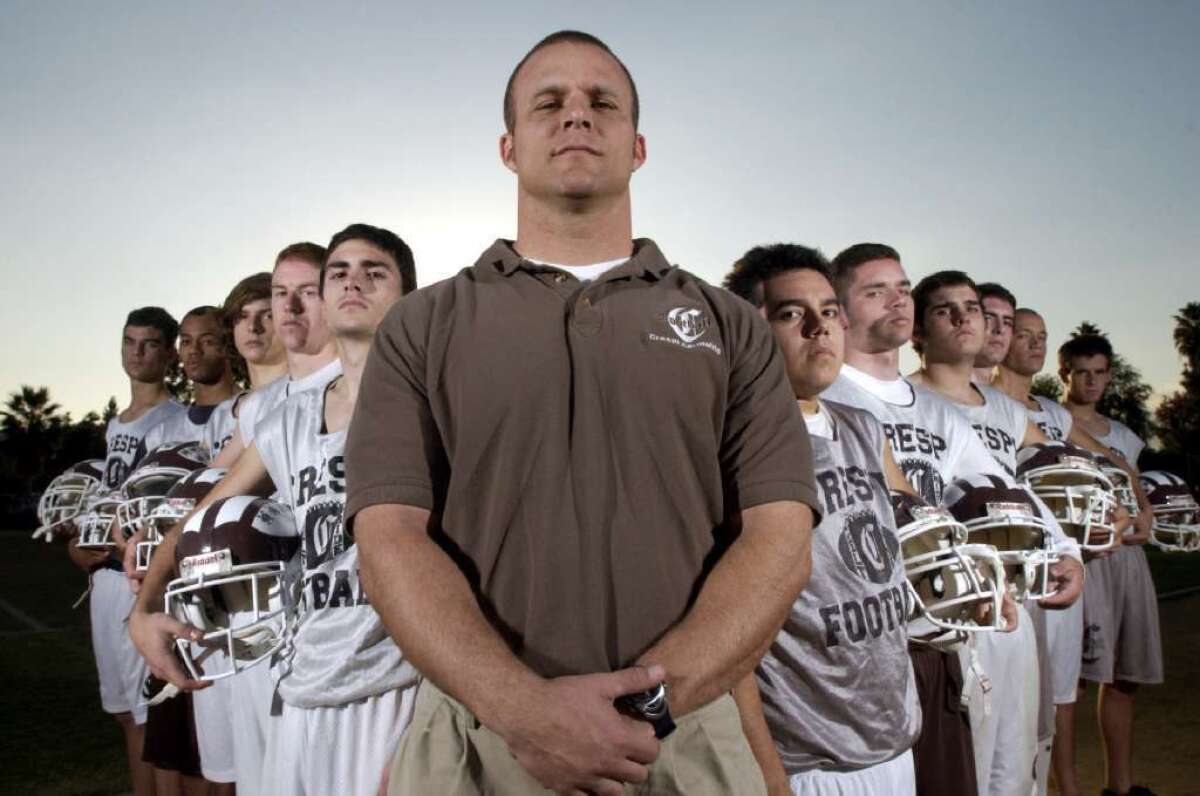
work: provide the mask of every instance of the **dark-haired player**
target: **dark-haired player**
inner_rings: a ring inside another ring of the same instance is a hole
[[[1106,794],[1150,796],[1149,788],[1133,784],[1132,755],[1135,692],[1140,684],[1158,684],[1164,680],[1156,594],[1142,545],[1148,540],[1150,513],[1139,490],[1143,504],[1140,527],[1122,537],[1122,545],[1110,557],[1089,563],[1089,576],[1085,590],[1082,680],[1099,683],[1099,720],[1106,763]],[[1059,375],[1067,388],[1064,403],[1075,423],[1112,450],[1116,457],[1134,467],[1146,444],[1127,426],[1098,412],[1097,405],[1111,382],[1113,351],[1108,339],[1097,334],[1072,337],[1058,349]],[[1067,794],[1074,785],[1074,777],[1065,773],[1060,778],[1060,788]]]

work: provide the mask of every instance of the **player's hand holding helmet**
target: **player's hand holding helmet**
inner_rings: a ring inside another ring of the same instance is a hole
[[[267,659],[284,645],[288,616],[295,603],[294,587],[298,580],[285,578],[286,565],[295,555],[300,543],[291,511],[284,506],[263,498],[239,496],[216,501],[191,517],[182,530],[175,548],[179,577],[167,586],[166,611],[170,616],[201,631],[199,641],[177,640],[178,649],[191,678],[207,682],[232,675]]]
[[[1006,583],[1014,600],[1021,602],[1028,598],[1039,600],[1052,596],[1055,592],[1054,581],[1049,568],[1059,560],[1049,528],[1026,492],[992,475],[979,475],[956,480],[946,489],[945,500],[951,513],[966,529],[969,542],[994,546],[1003,565]]]
[[[1150,542],[1155,546],[1167,551],[1178,552],[1188,552],[1200,550],[1200,505],[1185,481],[1174,474],[1164,471],[1148,471],[1141,474],[1141,483],[1152,509],[1153,521]]]
[[[103,460],[85,460],[74,465],[52,480],[39,499],[37,510],[39,525],[32,538],[42,538],[49,543],[57,533],[69,533],[74,531],[73,523],[86,509],[90,499],[101,487],[104,464]]]
[[[1046,504],[1066,533],[1076,540],[1083,551],[1094,554],[1110,550],[1119,543],[1115,522],[1119,502],[1114,492],[1114,484],[1094,457],[1086,451],[1065,442],[1036,443],[1018,451],[1017,478],[1029,487]]]
[[[928,505],[915,494],[893,491],[891,497],[912,609],[909,616],[910,632],[916,640],[939,645],[947,645],[963,640],[966,633],[1004,629],[1002,604],[1005,588],[1003,566],[995,549],[985,544],[967,544],[967,529],[943,508]],[[933,634],[923,633],[922,618],[940,632]]]

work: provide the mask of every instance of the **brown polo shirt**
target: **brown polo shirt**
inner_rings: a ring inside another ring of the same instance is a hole
[[[401,299],[382,322],[365,369],[346,448],[347,515],[374,504],[409,504],[441,514],[442,541],[475,589],[485,613],[525,663],[545,677],[605,671],[628,665],[683,617],[713,561],[730,538],[727,519],[740,509],[777,500],[801,501],[816,508],[809,440],[769,328],[747,303],[669,264],[652,241],[637,239],[632,259],[585,285],[561,270],[524,261],[506,241],[496,241],[469,270]]]

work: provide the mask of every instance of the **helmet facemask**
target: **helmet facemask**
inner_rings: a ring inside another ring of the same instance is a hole
[[[1041,518],[1033,514],[1028,504],[1016,502],[987,502],[985,515],[968,520],[964,524],[971,543],[994,546],[1005,573],[1005,580],[1013,600],[1021,602],[1028,598],[1039,600],[1053,595],[1056,590],[1052,588],[1051,565],[1059,561],[1059,556],[1053,549],[1049,528]]]
[[[1032,469],[1022,474],[1022,479],[1052,512],[1066,533],[1077,541],[1082,550],[1094,553],[1112,549],[1118,542],[1113,516],[1119,504],[1110,479],[1093,460],[1078,456],[1064,455],[1054,464]]]

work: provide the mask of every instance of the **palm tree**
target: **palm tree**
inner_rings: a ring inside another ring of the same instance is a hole
[[[28,385],[22,385],[20,389],[10,395],[0,413],[0,422],[7,436],[43,434],[68,422],[70,418],[62,414],[60,405],[51,402],[48,387],[35,388]]]

